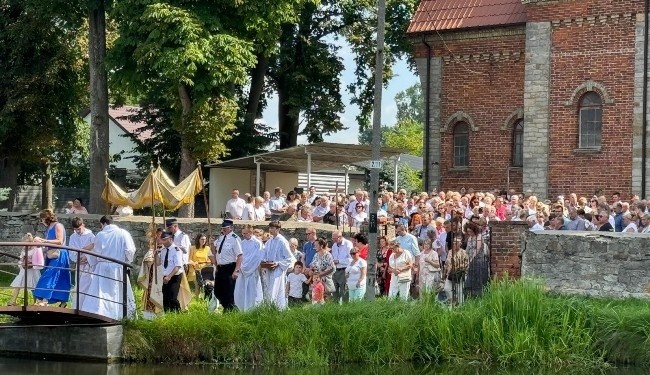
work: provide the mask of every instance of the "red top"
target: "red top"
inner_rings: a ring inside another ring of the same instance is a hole
[[[324,286],[321,280],[313,285],[312,294],[312,302],[320,302],[324,300]]]
[[[369,245],[367,244],[360,248],[359,253],[360,258],[366,260],[368,259]]]

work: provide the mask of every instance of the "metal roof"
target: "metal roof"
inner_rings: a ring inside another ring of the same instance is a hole
[[[521,24],[527,21],[526,9],[520,0],[422,0],[406,32],[410,34],[437,31],[442,31],[481,27]]]
[[[242,169],[255,170],[257,167],[256,162],[260,163],[260,169],[267,171],[304,172],[308,170],[307,165],[308,155],[311,155],[312,172],[336,169],[340,169],[347,165],[366,165],[372,158],[372,150],[370,145],[361,145],[330,143],[323,142],[314,144],[302,145],[280,150],[210,164],[206,167],[215,168]],[[382,147],[380,153],[381,159],[399,156],[404,150],[396,148]]]

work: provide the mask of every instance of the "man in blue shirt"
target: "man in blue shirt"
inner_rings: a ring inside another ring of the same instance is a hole
[[[614,211],[615,213],[614,217],[615,227],[615,232],[622,232],[623,230],[623,219],[622,221],[623,213],[623,207],[621,202],[619,201],[614,204]]]

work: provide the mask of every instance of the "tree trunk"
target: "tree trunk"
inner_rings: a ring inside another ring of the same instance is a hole
[[[179,182],[192,173],[197,166],[197,160],[191,154],[185,140],[182,138],[181,145],[181,158],[179,178]],[[181,123],[183,129],[186,128],[192,109],[192,104],[188,86],[181,84],[178,89],[182,108],[182,116]],[[180,208],[178,213],[178,217],[190,218],[194,217],[194,200],[189,204],[185,205]]]
[[[90,141],[90,193],[88,207],[89,213],[101,213],[104,206],[101,195],[105,185],[105,175],[109,167],[109,129],[107,73],[105,67],[106,45],[106,20],[104,0],[93,1],[89,10],[89,60],[91,128]]]
[[[280,149],[292,147],[297,145],[297,137],[299,129],[299,109],[289,103],[290,94],[285,82],[285,77],[280,77],[278,84],[278,117],[279,129]]]
[[[5,158],[0,158],[0,188],[11,188],[8,199],[6,201],[0,202],[0,209],[5,208],[9,211],[13,211],[16,199],[18,184],[18,176],[20,172],[21,164],[17,159],[9,157]]]
[[[48,159],[42,163],[41,167],[42,173],[42,186],[41,197],[42,195],[41,209],[53,209],[53,196],[52,177],[51,164]]]
[[[244,129],[248,131],[255,129],[255,120],[257,119],[260,100],[265,84],[266,73],[269,66],[269,59],[262,53],[257,54],[257,63],[252,73],[250,90],[246,107],[246,113],[244,121]]]

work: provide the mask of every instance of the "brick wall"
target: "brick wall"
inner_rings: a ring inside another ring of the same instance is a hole
[[[440,185],[442,190],[457,190],[463,187],[479,190],[505,189],[507,184],[507,168],[511,166],[512,144],[512,128],[502,129],[509,116],[518,109],[523,108],[524,57],[525,35],[521,26],[497,29],[493,34],[463,34],[445,33],[432,39],[433,55],[443,58],[440,124],[442,128],[449,125],[441,134],[431,134],[441,137],[441,143],[439,160],[431,160],[440,162]],[[453,121],[448,125],[448,119],[458,111],[466,112],[474,121],[477,131],[470,131],[469,148],[469,169],[453,169]],[[511,175],[511,187],[521,189],[521,172],[513,171]],[[420,44],[415,44],[415,58],[425,58],[428,51]]]
[[[502,277],[507,274],[509,277],[518,279],[521,275],[521,258],[520,258],[523,235],[528,230],[528,226],[526,222],[505,221],[489,222],[491,230],[490,258],[491,270],[491,277]]]
[[[614,18],[610,17],[591,22],[583,21],[552,22],[552,33],[549,147],[552,151],[549,156],[549,196],[555,196],[572,192],[587,196],[592,194],[598,188],[608,195],[615,191],[619,191],[628,197],[632,192],[632,163],[631,154],[633,130],[632,125],[634,105],[634,73],[636,17],[630,14]],[[614,103],[608,105],[603,94],[602,143],[600,152],[582,153],[578,151],[579,125],[579,94],[569,106],[576,89],[582,84],[589,81],[597,82],[605,87]],[[594,173],[594,166],[615,166],[605,178],[599,173]]]

